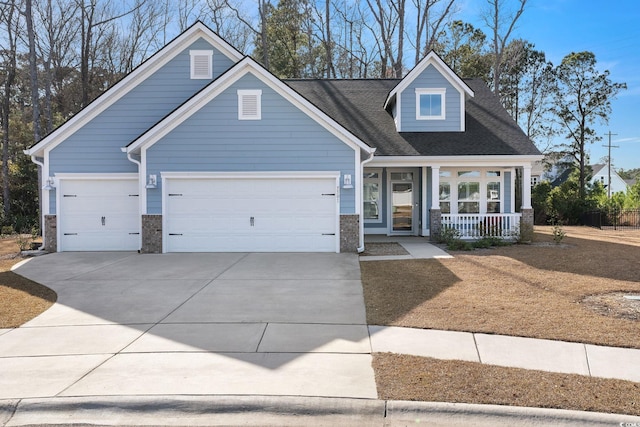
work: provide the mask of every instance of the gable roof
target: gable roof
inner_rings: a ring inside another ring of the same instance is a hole
[[[434,66],[442,76],[443,76],[456,88],[462,93],[470,97],[474,97],[474,92],[436,53],[432,50],[419,62],[414,67],[404,78],[400,80],[397,84],[389,93],[384,103],[384,107],[387,108],[391,101],[395,98],[397,94],[405,89],[430,65]]]
[[[198,21],[137,67],[131,72],[60,126],[37,143],[24,152],[28,155],[40,157],[46,148],[52,148],[61,142],[102,112],[143,81],[161,67],[180,53],[186,47],[198,39],[203,38],[223,54],[235,62],[241,60],[243,55],[200,21]]]
[[[541,156],[540,152],[502,106],[499,100],[489,89],[481,79],[465,79],[464,84],[476,95],[466,101],[466,132],[397,132],[393,118],[384,107],[388,92],[399,84],[399,79],[372,79],[370,80],[285,80],[286,83],[324,111],[368,145],[377,148],[376,156],[434,156],[489,155],[524,155]]]
[[[122,149],[128,153],[137,153],[142,149],[153,144],[180,124],[246,74],[250,73],[281,95],[330,132],[354,149],[359,149],[370,154],[377,150],[367,145],[355,135],[336,121],[332,117],[285,84],[279,79],[250,57],[247,56],[213,81],[127,146]]]

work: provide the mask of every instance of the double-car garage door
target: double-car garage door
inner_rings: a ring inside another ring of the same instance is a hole
[[[163,191],[163,242],[165,252],[334,252],[338,250],[338,197],[335,177],[300,177],[201,178],[175,177],[165,179]],[[140,246],[139,188],[137,179],[112,179],[62,180],[59,187],[59,251],[137,250]]]
[[[282,178],[264,177],[260,178],[205,178],[201,179],[177,178],[165,180],[165,248],[167,252],[336,252],[336,237],[338,201],[335,178]]]

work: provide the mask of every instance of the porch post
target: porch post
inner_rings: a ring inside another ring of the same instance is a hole
[[[523,164],[522,189],[522,200],[520,226],[520,239],[523,241],[531,241],[533,238],[534,212],[531,203],[531,163]]]
[[[441,212],[439,202],[439,166],[431,166],[431,197],[430,220],[430,240],[436,240],[439,238],[441,230]]]

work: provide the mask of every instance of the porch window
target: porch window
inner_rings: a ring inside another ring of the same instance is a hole
[[[451,188],[450,183],[446,182],[441,182],[439,185],[439,196],[441,213],[447,213],[447,214],[451,212]]]
[[[380,170],[373,171],[365,171],[363,175],[363,212],[364,220],[368,222],[381,222],[382,220],[380,212],[380,197],[382,174]]]
[[[502,171],[490,170],[469,170],[441,169],[439,173],[439,192],[438,196],[441,212],[445,214],[469,214],[502,213],[502,191]]]

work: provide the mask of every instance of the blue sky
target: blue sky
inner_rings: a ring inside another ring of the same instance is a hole
[[[534,44],[537,49],[545,52],[547,58],[555,65],[559,64],[564,56],[572,52],[589,51],[595,53],[599,70],[609,70],[611,81],[627,83],[628,89],[621,92],[613,103],[608,125],[595,126],[603,140],[590,146],[591,163],[596,163],[607,154],[607,148],[601,146],[607,143],[606,133],[610,132],[618,134],[612,137],[612,144],[621,147],[612,149],[613,164],[618,169],[640,168],[640,2],[636,0],[614,0],[610,2],[591,0],[529,0],[528,6],[518,23],[513,37],[525,39]],[[485,0],[461,0],[458,18],[471,23],[489,33],[479,17],[486,4]],[[509,0],[511,4],[515,6],[515,0]]]

